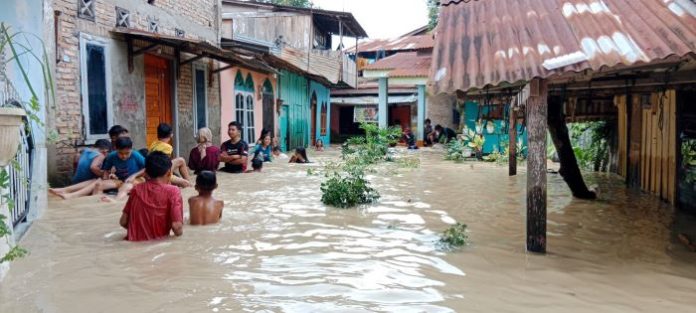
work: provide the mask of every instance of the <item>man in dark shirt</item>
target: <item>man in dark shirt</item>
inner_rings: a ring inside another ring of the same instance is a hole
[[[457,136],[455,131],[449,128],[444,128],[440,125],[439,124],[435,126],[435,131],[437,135],[437,139],[439,143],[441,143],[445,144],[456,138],[456,136]]]
[[[243,173],[246,171],[248,158],[248,145],[245,141],[241,140],[241,135],[242,129],[241,124],[232,121],[228,126],[228,134],[230,139],[222,144],[221,147],[220,161],[226,163],[221,170],[230,173]]]

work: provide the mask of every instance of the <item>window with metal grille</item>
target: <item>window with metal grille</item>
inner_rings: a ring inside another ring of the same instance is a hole
[[[204,66],[194,66],[194,80],[195,118],[195,130],[205,127],[207,127],[207,106],[206,83],[206,71]]]
[[[108,45],[105,39],[83,35],[81,37],[81,64],[82,106],[85,136],[89,140],[94,140],[108,137],[108,130],[112,123],[112,110],[110,96],[110,72],[108,62],[109,58]]]
[[[254,119],[254,106],[253,95],[248,92],[238,92],[236,96],[235,106],[236,117],[236,121],[241,124],[242,128],[242,139],[251,144],[255,143],[254,136],[255,132]]]
[[[118,7],[115,8],[116,12],[116,26],[119,27],[130,28],[130,14],[128,10]]]

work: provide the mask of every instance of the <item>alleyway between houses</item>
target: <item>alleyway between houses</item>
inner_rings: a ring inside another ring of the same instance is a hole
[[[655,199],[627,191],[618,176],[588,174],[588,182],[599,187],[601,200],[594,202],[573,200],[559,175],[549,175],[548,255],[540,256],[525,253],[525,173],[509,178],[506,167],[482,163],[455,163],[443,161],[441,153],[426,149],[416,152],[421,159],[420,168],[390,170],[368,177],[383,196],[376,204],[348,210],[329,208],[320,203],[322,175],[308,175],[308,168],[320,170],[324,163],[339,157],[335,151],[309,157],[315,163],[307,165],[276,163],[266,166],[263,173],[239,175],[220,174],[217,196],[226,200],[222,223],[207,227],[185,227],[183,236],[157,242],[133,244],[122,240],[126,232],[117,225],[123,203],[102,205],[94,197],[63,202],[51,199],[47,210],[21,242],[32,254],[16,261],[0,287],[0,301],[4,312],[376,312],[690,312],[695,309],[696,256],[675,241],[669,209]],[[437,250],[438,234],[456,220],[469,225],[470,246],[450,252]],[[195,191],[186,189],[184,200]]]

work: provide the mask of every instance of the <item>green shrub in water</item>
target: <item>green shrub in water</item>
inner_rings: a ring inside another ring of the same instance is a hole
[[[440,243],[452,248],[453,247],[458,247],[466,245],[468,240],[468,236],[466,235],[466,231],[467,225],[460,223],[456,223],[443,232],[439,241]]]
[[[447,146],[447,151],[445,155],[445,160],[455,161],[456,162],[460,162],[464,161],[468,157],[471,155],[466,155],[465,152],[472,152],[467,148],[468,146],[462,139],[458,139],[450,142]]]
[[[321,200],[324,204],[340,208],[348,208],[363,204],[368,204],[373,202],[379,198],[379,193],[369,185],[369,182],[364,178],[363,173],[356,171],[343,175],[335,172],[329,175],[329,179],[321,184],[322,197]]]

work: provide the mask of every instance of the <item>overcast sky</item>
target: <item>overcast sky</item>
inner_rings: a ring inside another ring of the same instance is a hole
[[[314,4],[322,9],[329,10],[351,12],[366,31],[371,39],[382,38],[394,38],[418,28],[427,24],[428,20],[427,17],[426,0],[311,0]],[[343,42],[348,47],[352,46],[354,42]]]

